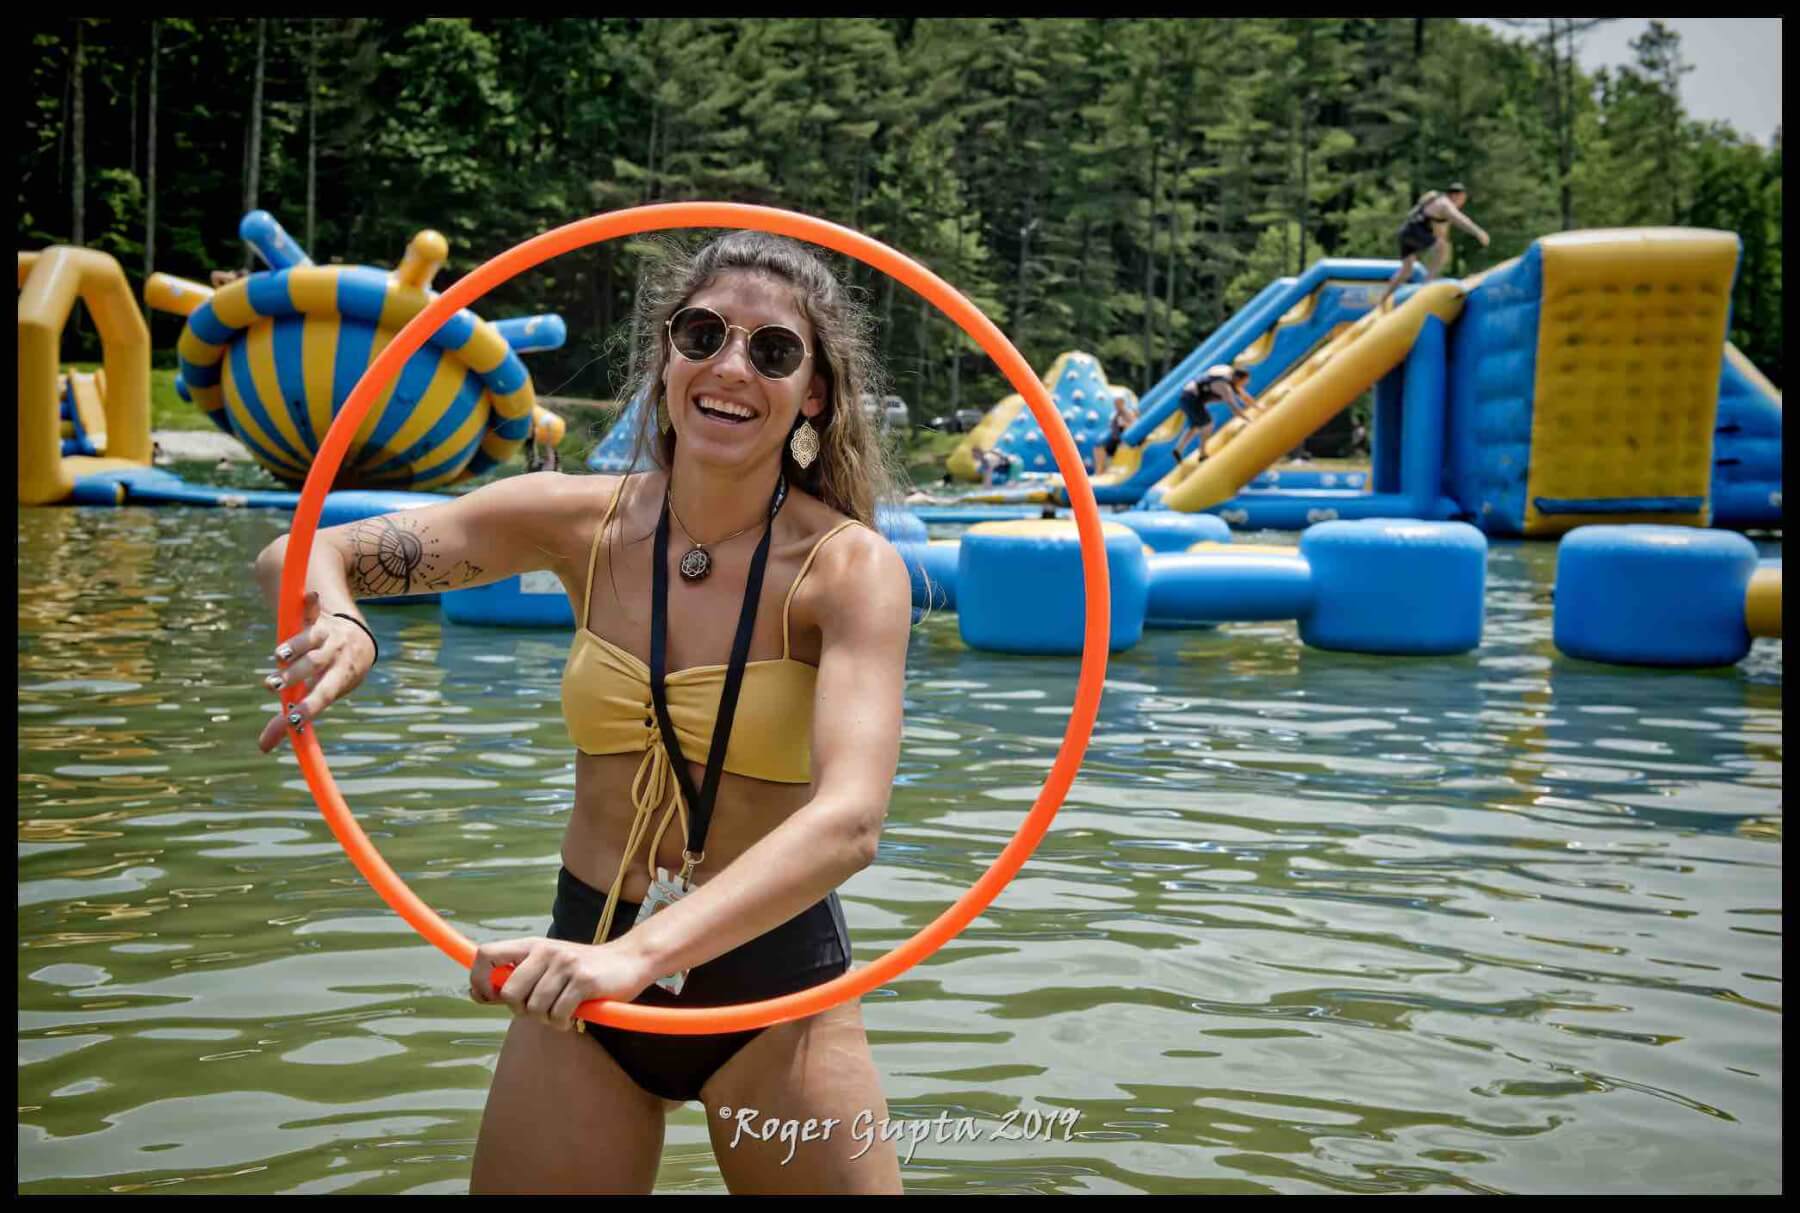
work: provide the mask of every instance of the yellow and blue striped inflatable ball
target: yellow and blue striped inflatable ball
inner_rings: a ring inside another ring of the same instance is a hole
[[[301,485],[330,425],[373,358],[436,296],[428,284],[448,256],[448,242],[436,230],[418,232],[394,272],[363,266],[316,266],[270,214],[259,210],[244,216],[239,233],[271,267],[216,290],[158,273],[145,286],[151,307],[188,316],[178,344],[178,392],[245,445],[263,467],[288,485]],[[562,318],[553,314],[490,322],[462,309],[421,347],[386,388],[355,434],[335,487],[429,490],[480,474],[516,455],[534,429],[541,440],[561,432],[561,419],[540,406],[520,353],[559,348],[567,334]]]

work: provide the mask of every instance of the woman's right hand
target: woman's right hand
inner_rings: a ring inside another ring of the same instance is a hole
[[[274,657],[281,667],[263,679],[264,689],[277,696],[296,683],[309,687],[309,694],[277,712],[263,728],[258,742],[261,751],[268,754],[279,746],[289,726],[302,730],[328,707],[361,684],[374,663],[374,647],[368,635],[352,621],[321,613],[317,592],[308,592],[304,601],[304,627],[277,647]]]
[[[631,1003],[656,979],[640,950],[623,938],[595,946],[536,937],[478,944],[470,973],[470,999],[481,1004],[505,1003],[511,1011],[562,1031],[573,1031],[580,1021],[576,1014],[583,1003],[597,999]],[[497,970],[504,975],[498,989],[494,981]]]

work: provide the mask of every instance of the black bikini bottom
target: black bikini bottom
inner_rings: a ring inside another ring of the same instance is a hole
[[[848,969],[851,949],[840,903],[835,892],[788,921],[728,953],[692,969],[679,997],[652,984],[634,1002],[639,1005],[682,1008],[728,1005],[777,997],[820,985]],[[636,1032],[588,1022],[585,1035],[597,1042],[643,1090],[666,1099],[684,1101],[698,1099],[702,1085],[761,1030],[686,1036]],[[591,944],[605,907],[606,893],[584,883],[563,867],[560,872],[548,938]],[[639,904],[620,901],[606,940],[619,938],[634,924]]]

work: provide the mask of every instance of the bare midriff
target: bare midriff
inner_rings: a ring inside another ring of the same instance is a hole
[[[574,808],[562,844],[562,862],[574,876],[600,891],[609,888],[618,872],[636,811],[630,791],[643,756],[635,753],[592,755],[577,752]],[[786,820],[812,797],[811,785],[776,783],[727,773],[721,775],[714,812],[707,832],[705,860],[693,873],[694,884],[703,884]],[[649,876],[642,848],[629,865],[620,897],[625,902],[640,903],[648,890]],[[682,867],[682,838],[678,822],[663,833],[655,865],[674,873]],[[703,766],[687,764],[697,786],[704,777]]]

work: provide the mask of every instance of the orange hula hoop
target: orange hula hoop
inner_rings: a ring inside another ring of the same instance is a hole
[[[827,221],[779,209],[731,203],[687,202],[644,206],[592,216],[538,235],[487,261],[451,286],[401,329],[364,372],[331,426],[312,464],[296,508],[279,587],[278,636],[295,635],[303,626],[304,582],[324,500],[356,431],[382,390],[438,328],[496,287],[547,260],[594,243],[654,231],[694,228],[742,228],[779,234],[835,250],[879,269],[926,298],[976,341],[1025,400],[1044,431],[1070,497],[1080,542],[1087,608],[1076,696],[1063,740],[1041,792],[1017,832],[984,874],[961,897],[921,931],[879,959],[816,987],[782,997],[729,1006],[677,1009],[593,999],[580,1005],[579,1018],[623,1029],[679,1036],[753,1030],[821,1012],[897,977],[957,935],[993,901],[1043,839],[1080,766],[1099,710],[1109,646],[1110,604],[1101,518],[1078,449],[1042,383],[1002,332],[956,289],[916,262],[876,240]],[[395,874],[355,821],[329,770],[315,729],[288,732],[303,775],[329,826],[358,870],[394,911],[429,941],[466,969],[473,965],[476,946],[443,921]],[[289,687],[283,706],[304,697],[304,687]],[[495,970],[496,989],[508,971]]]

